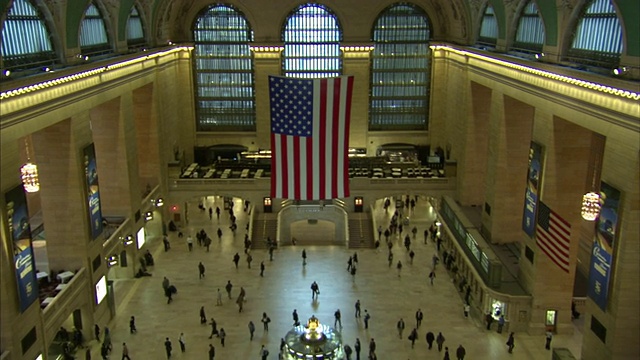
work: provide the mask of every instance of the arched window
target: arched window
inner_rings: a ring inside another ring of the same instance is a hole
[[[112,51],[110,46],[105,24],[102,16],[98,8],[92,3],[90,3],[86,11],[81,24],[80,39],[81,51],[83,55],[98,55],[108,53]]]
[[[3,68],[12,70],[24,68],[36,68],[40,66],[52,64],[56,61],[56,54],[52,47],[49,37],[49,33],[36,8],[27,0],[15,0],[9,10],[3,25],[1,44],[3,63]]]
[[[544,24],[540,15],[535,1],[530,0],[528,4],[524,7],[518,22],[518,26],[513,47],[519,50],[534,52],[541,52],[545,41],[545,29]]]
[[[495,46],[497,42],[498,32],[498,25],[494,10],[492,6],[489,3],[486,8],[482,18],[479,36],[477,43],[485,45]]]
[[[196,19],[194,27],[195,53],[194,57],[197,127],[198,131],[255,131],[255,102],[253,68],[253,60],[249,45],[253,38],[253,33],[244,15],[234,8],[226,5],[212,5]]]
[[[618,65],[622,51],[623,41],[622,27],[620,23],[614,6],[611,0],[594,0],[587,4],[583,13],[578,22],[573,38],[572,45],[568,52],[568,60],[575,62],[591,65],[606,67],[614,67]]]
[[[427,126],[430,80],[429,44],[430,36],[429,20],[424,12],[413,6],[402,4],[390,7],[379,16],[374,25],[373,32],[373,40],[375,47],[372,54],[371,69],[371,90],[369,130],[426,130]]]
[[[341,54],[339,50],[342,33],[336,16],[321,4],[304,4],[296,9],[287,19],[282,35],[284,46],[282,67],[285,76],[307,78],[333,77],[341,75],[342,69]]]
[[[141,18],[138,10],[136,6],[133,6],[129,15],[127,22],[127,45],[130,50],[134,50],[138,48],[144,47],[146,44],[145,36]]]

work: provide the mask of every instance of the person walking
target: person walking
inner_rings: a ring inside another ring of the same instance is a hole
[[[312,300],[317,298],[320,292],[319,290],[319,286],[316,281],[313,281],[310,288],[311,288],[312,292]]]
[[[181,351],[183,354],[186,350],[186,342],[185,338],[184,333],[180,333],[179,340],[179,346],[180,344]]]
[[[445,347],[445,351],[444,355],[443,360],[450,360],[449,350],[448,347]]]
[[[166,354],[167,358],[170,359],[171,357],[172,348],[172,344],[169,338],[167,336],[166,339],[164,343]]]
[[[262,261],[260,265],[260,276],[263,277],[264,272],[265,268],[264,261]]]
[[[465,318],[469,318],[468,317],[470,310],[470,305],[467,303],[465,303],[463,307],[463,310]]]
[[[204,306],[201,306],[199,314],[200,316],[200,323],[202,324],[206,324],[207,320],[205,313],[205,311]]]
[[[404,321],[401,317],[397,323],[397,328],[398,334],[400,339],[402,339],[403,329],[404,331],[405,325]]]
[[[351,356],[353,352],[352,348],[347,344],[345,344],[344,347],[344,351],[346,356],[346,360],[351,360]]]
[[[370,339],[369,348],[369,357],[371,358],[376,356],[375,353],[376,348],[376,344],[374,338],[372,338]]]
[[[222,238],[223,233],[221,229],[222,228],[218,228],[217,231],[217,235],[220,242],[221,240],[221,236]]]
[[[347,263],[347,265],[348,263],[347,270],[349,273],[353,265],[353,260],[352,256],[350,256]]]
[[[186,241],[188,246],[188,250],[191,252],[193,249],[193,238],[191,234],[190,233],[187,237]]]
[[[263,312],[262,318],[261,321],[263,324],[263,328],[264,332],[268,332],[269,328],[269,324],[271,321],[269,317],[267,316],[266,312]]]
[[[212,220],[213,210],[212,206],[211,208],[210,206],[208,210],[209,218],[211,220]]]
[[[225,342],[226,332],[225,333],[224,328],[221,328],[219,333],[219,337],[221,342],[221,346],[223,347],[225,346]]]
[[[250,334],[250,341],[252,341],[254,336],[255,329],[255,325],[254,325],[253,321],[249,321],[248,326],[248,327]]]
[[[208,353],[209,357],[209,360],[214,360],[215,356],[215,347],[211,344],[209,344],[209,349]]]
[[[294,309],[292,314],[293,322],[293,326],[297,326],[300,325],[299,321],[299,317],[297,311],[297,309]]]
[[[493,317],[489,311],[485,316],[486,328],[487,330],[491,330],[491,326],[494,320]]]
[[[307,265],[306,264],[307,255],[306,253],[306,249],[303,249],[302,252],[303,266]]]
[[[411,342],[411,347],[414,348],[415,342],[416,341],[418,337],[418,333],[416,328],[414,328],[411,333],[409,337],[409,339]]]
[[[504,315],[500,315],[500,317],[498,321],[497,333],[502,333],[503,328],[505,323],[505,320]]]
[[[553,335],[551,331],[547,331],[546,334],[545,349],[550,350],[550,347]]]
[[[243,307],[245,300],[246,293],[243,287],[241,287],[240,293],[236,301],[236,305],[237,304],[239,308],[239,312],[241,312],[243,311]]]
[[[436,276],[435,270],[431,270],[430,274],[429,275],[430,283],[433,287],[434,281],[434,280]]]
[[[217,290],[217,295],[216,306],[221,306],[223,305],[222,300],[222,293],[219,287]]]
[[[443,333],[439,332],[436,338],[436,342],[438,347],[438,351],[441,352],[442,350],[443,344],[445,341],[445,337],[441,334]]]
[[[464,347],[460,344],[456,351],[456,354],[457,360],[464,360],[465,354],[466,356],[466,351]]]
[[[129,323],[130,332],[131,334],[136,333],[137,333],[137,329],[135,323],[135,317],[131,315]]]
[[[393,261],[393,254],[391,250],[390,249],[388,256],[388,263],[389,269],[392,265]]]
[[[238,265],[240,258],[240,257],[239,253],[237,253],[233,256],[233,260],[232,261],[234,262],[236,269],[238,269]]]
[[[131,360],[129,356],[129,353],[127,345],[123,341],[122,348],[122,360],[124,360],[126,358],[127,360]]]
[[[511,354],[515,345],[514,332],[511,332],[507,341],[506,344],[508,347],[508,352]]]
[[[334,313],[334,328],[337,328],[339,323],[340,328],[342,328],[341,318],[341,314],[340,309],[337,309]]]
[[[361,304],[359,299],[358,299],[355,304],[355,317],[357,318],[361,317]]]
[[[248,268],[251,269],[251,263],[253,259],[251,253],[247,252],[247,256],[246,260],[248,265]]]
[[[201,278],[205,277],[205,267],[202,262],[199,262],[198,266],[199,274],[199,279],[203,279]]]
[[[96,340],[100,341],[100,328],[98,324],[94,324],[94,332],[96,339]]]
[[[217,220],[219,220],[221,211],[219,207],[216,207],[215,214],[216,212]]]
[[[420,308],[416,311],[415,317],[416,321],[416,327],[420,329],[421,323],[424,317],[423,313]]]
[[[355,344],[354,345],[354,349],[356,353],[356,360],[360,360],[361,343],[359,338],[356,338]]]
[[[435,339],[433,332],[429,331],[426,334],[426,341],[428,345],[428,348],[429,350],[432,349],[432,346]]]
[[[228,298],[231,299],[231,293],[233,285],[232,285],[230,280],[229,279],[225,287],[226,291],[228,295]]]
[[[214,335],[218,336],[217,323],[214,318],[211,318],[211,322],[209,324],[211,327],[211,335],[210,333],[209,339],[211,339]]]
[[[369,323],[371,317],[367,310],[365,308],[365,312],[364,319],[365,329],[368,329]]]
[[[413,261],[415,256],[415,253],[412,249],[409,254],[410,260],[410,265],[413,265]]]
[[[402,264],[400,260],[399,260],[396,266],[398,274],[398,277],[401,277]]]
[[[261,357],[261,360],[267,360],[269,353],[269,352],[265,347],[265,345],[261,345],[261,348],[259,353]]]

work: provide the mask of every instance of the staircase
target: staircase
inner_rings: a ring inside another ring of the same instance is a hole
[[[350,249],[367,248],[374,248],[375,238],[372,227],[372,221],[368,213],[350,213],[348,221],[349,231],[349,243],[348,245]]]
[[[252,249],[267,249],[267,238],[270,237],[272,241],[276,241],[277,229],[277,219],[276,214],[262,213],[256,215],[256,219],[254,219],[252,235],[251,237],[252,243],[251,245]]]

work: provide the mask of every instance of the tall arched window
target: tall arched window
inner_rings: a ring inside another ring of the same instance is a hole
[[[496,45],[498,36],[498,25],[494,10],[492,6],[489,3],[486,8],[482,18],[478,41],[476,41],[480,44],[494,46]]]
[[[56,55],[49,38],[49,33],[36,8],[27,0],[15,0],[10,8],[3,26],[1,44],[3,63],[3,68],[13,70],[23,68],[36,68],[43,65],[48,65],[56,62]]]
[[[287,18],[282,35],[284,46],[282,67],[285,76],[307,78],[333,77],[341,75],[342,71],[341,53],[339,48],[342,37],[342,32],[336,16],[324,6],[319,4],[304,4],[299,7]]]
[[[541,52],[545,41],[545,29],[544,24],[540,15],[535,1],[530,0],[528,4],[524,7],[518,22],[518,26],[513,47],[519,50],[535,52]]]
[[[611,0],[594,0],[587,4],[581,17],[578,22],[573,38],[571,47],[568,51],[568,60],[576,62],[591,65],[607,67],[614,67],[618,65],[622,51],[623,41],[623,36],[622,27],[619,20],[614,6]]]
[[[110,46],[105,24],[102,16],[98,8],[92,3],[90,3],[86,11],[81,24],[80,39],[81,50],[83,55],[98,55],[108,53],[112,51]]]
[[[393,6],[382,12],[375,22],[373,30],[373,40],[375,48],[372,54],[371,69],[371,90],[369,130],[426,130],[427,126],[430,80],[429,44],[430,36],[430,27],[428,18],[422,10],[410,5],[401,4]]]
[[[129,49],[132,50],[143,47],[147,44],[146,43],[145,36],[142,21],[139,12],[135,4],[131,9],[127,23],[127,44]]]
[[[195,53],[194,58],[197,125],[198,131],[255,131],[255,102],[253,68],[253,59],[249,46],[253,39],[253,33],[243,14],[231,6],[225,5],[213,5],[204,11],[196,20],[194,26]]]

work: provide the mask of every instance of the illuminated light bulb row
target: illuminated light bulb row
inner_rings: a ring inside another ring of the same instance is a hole
[[[636,101],[640,100],[640,94],[635,92],[616,88],[596,83],[586,81],[566,76],[509,62],[493,58],[479,54],[452,48],[448,46],[439,45],[435,45],[430,47],[433,51],[438,50],[448,51],[463,56],[467,56],[510,68],[520,71],[552,79],[558,81],[565,82],[577,86],[606,93],[617,96],[631,99]]]
[[[250,50],[256,52],[280,52],[284,50],[284,46],[250,46]]]
[[[16,89],[6,91],[0,93],[0,100],[7,99],[16,96],[25,94],[63,84],[68,82],[77,80],[96,75],[105,71],[122,67],[154,57],[163,56],[174,52],[185,51],[189,51],[193,50],[193,47],[180,47],[150,55],[134,59],[128,60],[94,69],[50,80]]]
[[[340,50],[347,52],[368,52],[373,50],[374,48],[374,46],[342,46],[341,45]]]

